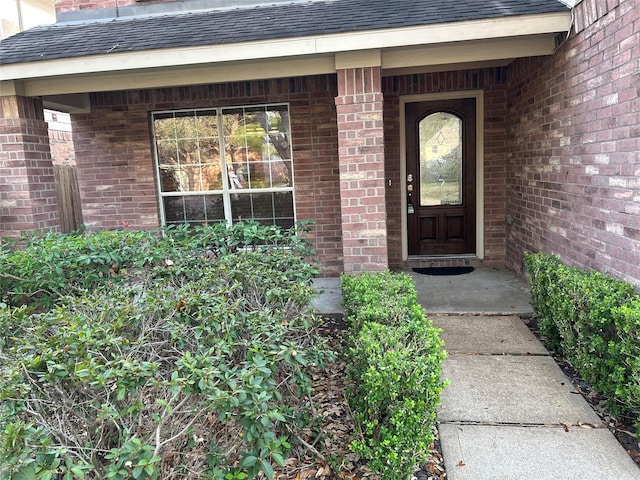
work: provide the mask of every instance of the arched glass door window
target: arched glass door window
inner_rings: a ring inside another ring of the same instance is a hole
[[[462,155],[463,150],[462,139],[463,130],[461,118],[449,112],[441,111],[425,116],[419,124],[420,192],[420,206],[461,205],[463,201],[462,194],[462,166],[463,162]]]

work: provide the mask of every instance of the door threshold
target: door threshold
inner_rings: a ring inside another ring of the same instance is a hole
[[[478,259],[477,254],[464,254],[448,255],[411,255],[407,257],[406,261],[418,261],[441,260],[447,260],[470,259]]]

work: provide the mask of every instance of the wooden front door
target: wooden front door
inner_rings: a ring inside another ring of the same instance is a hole
[[[455,255],[475,253],[476,231],[476,177],[476,107],[474,98],[407,103],[405,113],[406,127],[407,217],[408,255]]]

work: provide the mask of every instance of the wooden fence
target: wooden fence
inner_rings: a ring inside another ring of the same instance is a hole
[[[60,228],[62,232],[70,232],[79,229],[83,222],[80,197],[75,165],[54,165],[54,172],[59,210],[60,218]]]

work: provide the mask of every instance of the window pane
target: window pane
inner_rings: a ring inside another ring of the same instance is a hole
[[[288,108],[285,106],[275,106],[270,108],[267,112],[268,122],[268,132],[269,140],[276,154],[279,159],[291,160],[290,135],[290,125]]]
[[[270,192],[272,193],[236,194],[231,196],[232,213],[234,221],[252,218],[262,223],[269,224],[286,224],[290,226],[294,223],[293,192]]]
[[[165,140],[172,139],[176,139],[175,124],[175,119],[173,114],[163,114],[154,116],[154,128],[155,134],[157,139]]]
[[[220,164],[220,148],[219,143],[217,138],[205,137],[199,139],[200,159],[201,163],[215,163]]]
[[[222,195],[207,195],[205,198],[205,204],[207,223],[217,223],[225,219],[224,204]]]
[[[231,194],[231,205],[233,221],[245,220],[253,218],[253,213],[251,201],[251,194]]]
[[[250,181],[249,188],[270,188],[269,174],[270,176],[269,168],[269,164],[262,162],[249,162],[248,164]]]
[[[202,166],[202,172],[203,190],[207,191],[214,190],[222,190],[222,173],[221,168],[219,164],[207,164]]]
[[[183,173],[184,179],[184,186],[185,188],[181,191],[193,192],[202,191],[201,167],[197,166],[186,166],[181,169]]]
[[[277,218],[287,218],[293,220],[294,216],[294,211],[293,192],[278,192],[273,194],[274,196],[275,213]]]
[[[271,182],[271,187],[288,187],[292,185],[291,179],[292,177],[292,162],[278,159],[277,159],[270,164]]]
[[[275,186],[291,186],[291,151],[289,139],[289,120],[286,106],[276,106],[266,107],[224,110],[223,121],[225,132],[225,156],[229,170],[241,181],[242,187],[236,185],[235,188],[271,188]]]
[[[157,140],[157,149],[158,161],[160,165],[173,165],[177,164],[178,153],[177,152],[177,144],[175,140]]]
[[[198,196],[188,196],[184,197],[185,209],[185,213],[186,221],[192,223],[204,223],[206,220],[206,213],[205,205],[204,196],[196,195]]]
[[[163,201],[165,216],[165,221],[167,224],[176,223],[185,223],[184,206],[183,197],[164,197]]]
[[[177,138],[198,138],[197,128],[197,124],[194,116],[194,112],[180,112],[176,114],[175,122],[176,134]]]
[[[283,229],[288,229],[293,228],[295,224],[295,220],[292,218],[277,218],[275,222],[275,225]]]
[[[215,111],[200,111],[196,112],[196,116],[195,121],[199,138],[217,138],[218,136],[217,116]]]
[[[263,193],[259,194],[252,194],[253,214],[254,218],[259,220],[266,219],[270,220],[274,218],[273,193]]]
[[[199,164],[199,152],[197,139],[180,139],[177,141],[178,149],[178,160],[181,165]]]
[[[160,178],[161,188],[162,192],[176,192],[183,191],[182,181],[182,177],[181,172],[179,167],[171,166],[160,166]]]
[[[420,122],[419,129],[420,161],[420,204],[424,206],[445,205],[458,205],[462,203],[462,120],[455,115],[445,112],[437,112],[426,117]]]

